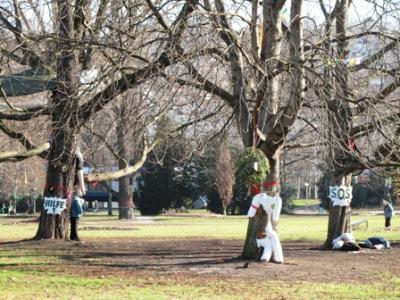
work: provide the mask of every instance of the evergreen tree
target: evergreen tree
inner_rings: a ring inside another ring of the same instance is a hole
[[[179,176],[182,170],[178,163],[183,149],[181,145],[176,142],[178,139],[167,134],[167,132],[172,132],[175,125],[173,121],[167,117],[161,119],[157,125],[156,138],[160,138],[163,142],[149,154],[147,162],[144,164],[143,185],[140,191],[140,196],[136,201],[136,205],[142,215],[152,215],[159,214],[164,210],[171,208],[181,208],[183,204],[183,197],[185,194],[179,180]]]

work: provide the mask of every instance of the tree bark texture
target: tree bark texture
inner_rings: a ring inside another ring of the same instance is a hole
[[[133,219],[133,212],[132,187],[130,184],[130,178],[128,177],[123,177],[119,179],[119,191],[118,195],[119,205],[119,219]]]
[[[351,151],[348,147],[349,142],[351,138],[350,134],[352,122],[352,110],[348,100],[351,96],[348,79],[348,68],[341,63],[334,69],[334,83],[335,89],[333,93],[334,97],[328,101],[329,116],[329,120],[332,127],[331,142],[331,146],[333,151],[332,164],[334,168],[334,175],[332,180],[330,186],[340,185],[351,186],[352,171],[349,166],[352,162]],[[328,228],[326,240],[321,248],[324,249],[331,249],[333,239],[344,233],[351,233],[351,210],[350,206],[333,206],[330,201]],[[346,38],[348,27],[348,16],[349,0],[341,0],[338,7],[336,19],[336,32],[338,37],[337,50],[338,57],[342,62],[348,55],[348,42]]]
[[[242,258],[247,259],[254,259],[257,257],[258,251],[256,240],[257,233],[261,230],[266,227],[268,221],[267,216],[265,212],[261,206],[258,210],[256,214],[253,218],[249,218],[244,247],[243,246]]]
[[[339,236],[344,233],[351,233],[351,206],[332,206],[332,202],[330,202],[329,209],[329,217],[328,224],[327,237],[324,243],[321,247],[323,249],[332,249],[332,241]],[[351,173],[349,174],[342,174],[338,177],[330,182],[330,186],[339,185],[351,186],[351,181],[352,177]]]
[[[253,117],[253,126],[257,126],[267,137],[267,140],[260,144],[255,141],[254,147],[258,146],[266,155],[270,164],[270,173],[267,179],[270,182],[279,182],[279,158],[281,145],[283,140],[279,143],[275,143],[271,140],[275,137],[273,133],[274,127],[272,120],[276,118],[276,114],[278,110],[279,93],[279,80],[278,76],[270,80],[260,74],[258,78],[263,78],[256,94],[256,105]],[[276,62],[272,58],[280,58],[282,40],[281,21],[280,11],[284,2],[275,3],[271,0],[267,0],[263,2],[263,28],[260,58],[264,65],[263,67],[270,72],[276,67]],[[256,237],[258,232],[264,229],[268,221],[265,212],[257,213],[249,222],[245,242],[242,255],[243,258],[252,259],[256,258],[258,253],[256,245]],[[247,128],[242,128],[242,131],[248,130],[249,132],[255,131],[255,127],[249,130],[251,124],[247,124]],[[272,191],[278,192],[277,186],[271,186]],[[259,211],[264,211],[260,207]]]
[[[259,72],[257,75],[260,83],[255,94],[255,105],[253,116],[253,126],[257,126],[260,131],[265,135],[265,140],[253,143],[253,146],[258,147],[262,150],[268,159],[270,164],[270,173],[266,181],[277,184],[271,184],[269,191],[279,193],[280,169],[280,156],[284,143],[285,139],[290,127],[294,122],[300,110],[302,103],[304,91],[304,72],[301,68],[293,67],[294,72],[295,84],[292,88],[289,104],[282,116],[278,116],[280,99],[280,76],[273,76],[272,79]],[[281,52],[283,38],[282,29],[282,16],[281,11],[286,1],[284,0],[265,0],[263,3],[263,20],[260,57],[262,69],[267,71],[268,74],[272,74],[278,65]],[[303,30],[301,17],[302,15],[302,1],[297,1],[300,2],[292,6],[291,15],[291,19],[297,18],[292,22],[291,51],[291,57],[294,66],[297,66],[299,61],[303,60]],[[260,211],[249,221],[247,233],[242,255],[244,258],[253,259],[257,257],[256,236],[259,231],[263,230],[269,221],[264,211],[259,207]],[[251,128],[252,124],[248,124],[246,128],[242,127],[240,131],[256,132],[256,128]],[[256,10],[253,6],[253,19],[256,20]],[[272,224],[275,230],[277,230],[277,224]],[[253,53],[257,53],[257,49],[253,49]],[[257,45],[254,41],[252,45]]]
[[[119,156],[118,162],[119,170],[121,170],[127,167],[129,161],[126,137],[126,132],[128,132],[128,121],[129,119],[127,105],[124,98],[119,107],[115,109],[118,115],[117,126],[117,142],[118,148],[117,152]],[[133,192],[132,185],[130,182],[130,176],[125,176],[120,178],[119,179],[119,190],[118,194],[119,210],[119,219],[133,219],[133,198],[132,200]]]
[[[266,226],[271,220],[268,220],[267,215],[261,206],[254,217],[249,219],[247,232],[242,254],[242,258],[249,259],[254,259],[257,257],[258,251],[256,244],[256,239],[257,233],[264,230]],[[267,180],[271,183],[276,182],[277,184],[271,186],[268,190],[272,192],[278,193],[279,189],[278,185],[279,183],[279,173],[280,169],[279,164],[279,154],[272,158],[269,158],[271,170]],[[277,230],[277,224],[272,223],[274,230]]]
[[[69,210],[71,205],[72,195],[72,184],[74,169],[74,160],[70,156],[71,145],[64,143],[64,134],[60,134],[53,140],[47,169],[46,184],[44,191],[44,197],[55,197],[67,199],[67,205],[65,210],[59,215],[47,214],[46,210],[42,209],[40,216],[38,229],[34,239],[68,239],[68,230],[70,214]],[[63,159],[55,159],[59,157]]]
[[[49,103],[52,108],[50,116],[51,122],[51,146],[49,155],[45,189],[44,190],[44,196],[57,197],[67,199],[66,209],[59,215],[49,214],[42,208],[38,229],[34,239],[68,239],[68,230],[73,187],[73,178],[75,171],[75,153],[76,143],[75,136],[79,130],[78,117],[78,99],[75,94],[77,77],[74,73],[76,66],[76,54],[71,43],[73,37],[72,14],[71,7],[68,2],[59,0],[57,3],[57,20],[59,25],[58,32],[59,40],[58,44],[59,56],[57,63],[57,79],[58,83],[56,88],[53,93]]]

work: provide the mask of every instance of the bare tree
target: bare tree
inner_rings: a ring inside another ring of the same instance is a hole
[[[380,143],[388,138],[392,140],[387,131],[391,126],[379,117],[379,122],[368,119],[372,112],[393,106],[387,101],[398,87],[397,66],[383,70],[391,83],[374,92],[369,90],[361,96],[369,79],[362,80],[363,73],[373,70],[377,76],[379,72],[375,64],[390,52],[396,58],[395,47],[398,40],[393,34],[369,31],[374,27],[363,20],[359,26],[352,26],[359,31],[350,34],[348,17],[350,2],[336,1],[330,11],[320,2],[325,20],[321,27],[320,20],[309,20],[306,34],[304,29],[305,19],[303,12],[305,1],[291,1],[290,17],[283,23],[284,6],[290,1],[255,1],[238,1],[229,4],[223,0],[205,1],[202,13],[205,21],[190,31],[202,37],[188,46],[207,56],[210,63],[206,64],[204,55],[183,64],[187,71],[183,76],[175,76],[173,80],[182,85],[196,87],[218,97],[231,108],[244,146],[254,146],[263,150],[270,162],[271,172],[267,180],[271,183],[273,191],[277,192],[280,176],[280,155],[290,138],[289,134],[296,126],[296,121],[305,121],[322,141],[320,145],[328,147],[336,173],[336,184],[341,182],[349,184],[349,177],[345,180],[346,175],[357,169],[376,166],[382,163],[374,156],[385,155],[378,146],[373,156],[370,151],[362,155],[348,146],[354,142],[360,146],[363,139],[365,148],[371,147],[373,137],[380,131]],[[362,59],[362,63],[354,63],[357,59],[349,57],[349,43],[369,36],[378,36],[377,47]],[[259,227],[265,224],[260,213],[249,221],[249,242],[244,245],[243,257],[252,257],[256,256],[256,247],[252,242]],[[333,213],[336,220],[345,220],[345,224],[350,224],[348,210],[342,214]],[[206,51],[198,45],[207,39],[209,47]],[[394,155],[394,148],[385,143],[387,151]],[[316,144],[311,143],[297,143],[301,147]],[[391,114],[390,122],[397,118],[396,114]],[[349,229],[341,225],[336,229]],[[335,228],[333,235],[339,233]]]
[[[44,194],[71,199],[75,151],[80,130],[85,123],[119,95],[151,78],[172,64],[180,52],[179,42],[185,29],[187,20],[197,5],[197,0],[180,1],[176,7],[176,17],[163,25],[164,29],[154,36],[148,34],[152,29],[146,21],[151,17],[157,18],[150,1],[133,1],[113,3],[111,7],[111,1],[60,1],[50,2],[44,16],[48,16],[52,21],[48,27],[40,25],[47,22],[38,22],[39,34],[33,33],[34,22],[27,25],[22,22],[22,12],[20,2],[11,0],[1,11],[0,16],[4,37],[8,38],[13,37],[14,43],[9,43],[2,48],[3,58],[12,61],[12,65],[38,70],[45,70],[50,77],[54,69],[55,77],[45,85],[45,89],[54,82],[47,104],[20,108],[8,104],[10,110],[2,115],[2,119],[15,120],[32,120],[36,117],[47,116],[50,130],[50,141],[39,147],[33,143],[22,133],[11,128],[9,124],[2,123],[2,131],[11,138],[18,139],[28,151],[39,150],[34,153],[21,153],[24,157],[37,154],[48,160],[47,178]],[[42,211],[36,238],[41,239],[56,238],[67,239],[69,212],[68,209],[60,215],[49,215]],[[144,160],[150,148],[145,147],[142,158],[135,164],[117,172],[88,176],[88,181],[98,181],[121,177],[137,169]],[[99,62],[97,76],[86,84],[80,79],[95,62]],[[124,24],[114,28],[115,16],[125,20]],[[139,9],[143,12],[140,16],[131,16],[132,12]],[[5,92],[3,96],[4,101],[10,96],[16,95]],[[38,1],[36,9],[44,8]],[[17,50],[12,51],[14,45]],[[22,155],[18,153],[13,157]]]
[[[226,9],[227,2],[220,0],[211,1],[204,0],[203,16],[205,25],[196,27],[192,32],[201,32],[201,38],[191,44],[195,50],[203,49],[197,53],[207,54],[209,64],[204,64],[205,59],[201,55],[184,64],[186,75],[174,78],[177,83],[188,86],[194,86],[218,97],[231,108],[243,146],[252,146],[261,148],[270,161],[271,171],[267,180],[276,184],[271,185],[274,192],[278,191],[280,173],[279,166],[279,159],[287,134],[297,118],[304,99],[304,70],[302,64],[303,58],[302,1],[293,2],[291,10],[290,35],[287,27],[282,25],[282,16],[281,12],[286,1],[282,0],[275,1],[269,0],[263,1],[261,7],[258,1],[243,1],[235,2]],[[246,240],[254,240],[259,227],[266,223],[258,213],[255,218],[250,221],[249,225],[252,229],[248,231],[251,237]],[[244,245],[243,257],[255,257],[257,252],[255,242]],[[286,95],[282,94],[284,79],[290,82],[291,92]],[[206,39],[209,45],[208,50],[199,47]],[[283,55],[284,46],[292,49],[289,55]],[[237,13],[242,9],[244,14]],[[260,9],[262,17],[260,22]],[[250,18],[246,19],[247,14]]]
[[[315,52],[321,61],[323,77],[319,75],[312,88],[321,102],[314,110],[321,113],[319,133],[327,146],[326,156],[332,171],[332,179],[328,186],[351,186],[352,173],[367,168],[374,168],[396,160],[396,151],[390,131],[399,127],[398,108],[394,105],[393,96],[400,83],[389,78],[397,72],[399,65],[393,58],[398,57],[398,53],[394,46],[397,40],[389,31],[385,32],[383,27],[380,32],[374,31],[376,25],[364,23],[354,26],[351,30],[349,13],[351,1],[336,1],[334,7],[330,10],[320,1],[321,8],[325,18],[325,29],[321,42],[314,44]],[[351,222],[350,205],[341,206],[330,203],[327,239],[321,248],[330,249],[332,240],[344,232],[351,232]],[[357,46],[369,47],[373,50],[361,56],[351,50]],[[377,87],[371,79],[384,78],[387,83]],[[318,50],[317,44],[322,45]],[[392,158],[388,153],[392,153]]]
[[[216,162],[216,185],[218,193],[222,202],[223,214],[226,215],[227,211],[227,207],[231,202],[233,194],[233,187],[235,183],[235,173],[234,166],[230,150],[229,149],[226,144],[222,143],[219,147],[217,151]]]
[[[120,178],[137,170],[155,143],[151,143],[151,125],[160,114],[174,112],[176,117],[184,116],[186,125],[178,126],[175,130],[183,130],[211,116],[223,116],[214,123],[224,128],[234,119],[243,146],[260,147],[270,161],[271,172],[268,178],[273,193],[279,191],[281,153],[283,148],[308,147],[314,144],[311,135],[295,138],[299,122],[307,125],[321,141],[335,173],[335,183],[350,185],[350,173],[361,168],[398,164],[399,107],[396,94],[399,84],[398,33],[378,24],[373,18],[356,25],[349,25],[349,0],[337,0],[331,9],[319,1],[325,20],[311,20],[302,13],[307,1],[268,0],[260,1],[187,0],[173,1],[112,1],[50,1],[45,14],[38,12],[43,6],[22,5],[14,0],[0,9],[1,39],[13,41],[1,45],[1,58],[5,63],[1,94],[4,108],[0,112],[0,128],[4,135],[19,142],[23,146],[16,151],[0,154],[1,161],[21,160],[36,154],[49,161],[45,195],[67,196],[72,191],[73,161],[78,137],[83,127],[99,113],[104,112],[120,94],[122,98],[128,90],[144,88],[152,100],[159,97],[159,90],[168,95],[170,105],[159,105],[147,120],[148,139],[134,165],[125,164],[116,172],[88,175],[88,182]],[[37,238],[65,238],[68,221],[68,212],[59,217],[50,216],[42,212]],[[349,210],[333,208],[331,212],[327,241],[344,230],[349,230]],[[243,250],[243,257],[255,257],[257,250],[254,243],[255,235],[266,219],[260,213],[249,222],[249,236]],[[44,119],[42,129],[51,137],[36,141],[13,124]],[[374,48],[357,63],[349,55],[351,42],[363,41]],[[23,106],[12,97],[51,89],[42,100]],[[9,89],[12,74],[24,79],[41,78],[40,83],[29,88]],[[284,20],[285,6],[291,2],[290,15]],[[371,85],[371,78],[381,80],[381,86]],[[50,23],[40,20],[39,15],[49,16]],[[384,7],[377,21],[390,11]],[[214,124],[210,124],[202,129],[210,131]],[[126,160],[123,147],[119,156]],[[156,90],[150,82],[159,84]],[[191,129],[194,137],[199,131]]]

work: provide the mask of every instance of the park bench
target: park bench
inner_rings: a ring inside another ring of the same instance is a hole
[[[364,224],[365,224],[367,230],[368,228],[368,220],[366,219],[360,219],[362,220],[357,220],[351,223],[351,226],[353,230],[357,228],[358,228]]]

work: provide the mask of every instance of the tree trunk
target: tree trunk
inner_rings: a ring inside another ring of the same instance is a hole
[[[73,188],[73,183],[75,172],[75,150],[76,146],[75,135],[78,126],[71,121],[72,110],[69,106],[74,104],[66,94],[57,92],[52,99],[52,103],[57,107],[54,111],[52,117],[52,124],[53,132],[47,170],[46,181],[44,192],[44,197],[55,197],[67,199],[66,209],[59,215],[47,214],[43,207],[41,212],[39,226],[36,234],[35,239],[68,239],[68,229]],[[74,234],[78,236],[76,231]]]
[[[271,120],[276,119],[278,110],[279,96],[279,76],[269,79],[265,76],[259,74],[259,78],[263,78],[260,83],[260,88],[256,96],[257,110],[254,114],[254,125],[270,138],[260,145],[253,142],[254,147],[259,146],[269,160],[270,166],[270,172],[266,180],[271,183],[275,182],[279,185],[280,168],[279,163],[282,140],[282,135],[278,139],[278,143],[275,143],[273,134],[268,136],[274,129]],[[275,7],[275,1],[271,0],[267,0],[263,2],[263,33],[260,57],[262,61],[268,62],[271,57],[279,58],[281,53],[282,40],[281,19],[280,11],[284,2],[280,1]],[[265,228],[268,222],[267,216],[261,207],[253,218],[249,220],[247,233],[243,250],[242,257],[248,259],[256,259],[258,252],[256,245],[256,237],[257,233]],[[267,72],[271,72],[276,66],[276,62],[268,63],[263,67],[267,69]],[[277,185],[272,185],[268,190],[278,192]],[[257,128],[251,128],[254,132]]]
[[[75,156],[76,142],[75,137],[79,127],[77,115],[78,99],[75,95],[77,88],[76,63],[76,54],[73,50],[73,46],[71,42],[74,36],[74,32],[72,24],[72,14],[71,7],[67,1],[57,0],[58,41],[58,49],[59,57],[57,61],[57,76],[58,84],[50,100],[51,114],[51,146],[49,155],[45,189],[44,190],[44,197],[49,196],[67,199],[66,209],[59,215],[49,214],[42,208],[38,229],[34,239],[68,239],[68,231],[73,185],[73,178],[75,171]],[[78,232],[73,232],[76,236]]]
[[[116,108],[117,118],[117,137],[118,153],[119,157],[118,161],[119,169],[121,170],[127,167],[128,163],[128,150],[126,144],[126,135],[128,131],[128,121],[129,119],[127,106],[126,99],[123,99],[120,106]],[[133,219],[133,198],[132,200],[133,193],[132,186],[130,183],[130,177],[127,176],[119,178],[119,190],[118,194],[119,210],[119,219]]]
[[[249,219],[245,242],[242,254],[242,258],[249,259],[254,259],[257,257],[258,251],[256,243],[256,237],[258,232],[264,230],[269,221],[265,212],[261,206],[254,217]],[[271,183],[271,187],[267,191],[278,192],[279,177],[280,167],[279,161],[280,151],[277,151],[273,157],[269,158],[270,166],[270,173],[267,180]],[[272,223],[274,229],[277,230],[277,224]],[[278,183],[276,185],[272,184],[274,182]]]
[[[111,183],[110,186],[110,191],[108,193],[108,215],[111,216],[113,215],[112,198],[111,187]]]
[[[332,249],[332,241],[339,236],[344,233],[351,233],[351,211],[350,206],[330,206],[329,211],[328,232],[326,240],[322,246],[322,249]]]
[[[260,83],[256,96],[256,110],[258,113],[254,122],[265,136],[265,141],[258,145],[266,155],[270,164],[270,172],[268,179],[271,192],[279,193],[280,167],[280,156],[287,133],[290,129],[296,119],[301,108],[304,96],[304,70],[298,67],[293,67],[294,80],[294,84],[291,89],[289,104],[286,108],[283,114],[279,115],[281,76],[275,76],[271,79],[259,73]],[[282,16],[281,11],[286,1],[282,0],[265,0],[263,3],[263,22],[261,51],[260,55],[261,61],[266,63],[263,67],[268,73],[272,73],[278,63],[274,60],[280,58],[283,38],[282,31]],[[295,66],[304,60],[303,37],[302,10],[303,0],[292,3],[291,14],[290,56]],[[242,256],[245,258],[254,258],[257,256],[256,235],[259,231],[264,229],[268,221],[265,213],[257,213],[253,219],[249,221],[245,244]],[[277,230],[277,224],[272,224],[274,229]]]
[[[223,199],[222,204],[223,216],[227,216],[227,205],[225,201]]]
[[[34,239],[68,239],[68,230],[70,214],[69,208],[70,210],[72,195],[72,182],[75,169],[74,166],[74,155],[71,155],[72,149],[71,139],[66,137],[65,132],[61,129],[53,141],[48,164],[46,180],[46,185],[44,191],[44,197],[55,197],[67,199],[66,209],[59,215],[47,214],[43,207],[40,215],[40,219],[38,229]]]
[[[129,182],[130,177],[123,177],[119,179],[119,191],[118,195],[119,199],[119,219],[133,219],[133,209],[132,192],[132,188]]]
[[[332,202],[330,202],[329,209],[329,215],[327,236],[326,240],[320,248],[327,250],[332,248],[332,241],[339,236],[344,233],[351,233],[351,209],[350,205],[346,206],[332,206]],[[351,181],[352,175],[348,174],[340,177],[339,179],[333,180],[330,183],[331,186],[336,185],[340,185],[351,186]]]
[[[67,208],[60,215],[56,215],[48,214],[43,208],[40,215],[39,225],[34,239],[68,239],[69,214],[70,200],[69,198],[67,204]],[[64,198],[65,196],[64,190],[66,189],[65,180],[65,176],[59,169],[49,165],[47,173],[47,182],[45,190],[45,196],[53,196],[57,197]]]
[[[332,161],[335,171],[333,179],[330,183],[330,186],[342,185],[351,186],[352,173],[349,167],[353,160],[348,151],[348,144],[351,139],[349,135],[351,130],[352,118],[352,113],[351,106],[348,101],[351,97],[349,85],[349,75],[347,67],[343,65],[339,65],[335,69],[334,83],[336,88],[334,95],[328,103],[329,115],[329,120],[332,127],[331,144],[333,156]],[[327,238],[321,248],[324,249],[331,249],[333,239],[344,233],[351,233],[351,211],[350,204],[347,206],[332,206],[332,202],[330,202],[328,227]],[[338,57],[341,61],[347,58],[349,52],[348,47],[348,39],[346,38],[348,26],[348,16],[349,0],[341,0],[339,4],[337,12],[336,27],[336,31],[338,38],[337,49]],[[330,89],[326,91],[330,94],[332,94]],[[345,171],[341,170],[348,169]]]
[[[254,217],[249,219],[245,242],[242,254],[242,258],[249,259],[254,259],[257,257],[258,251],[256,240],[257,233],[261,230],[266,227],[267,223],[267,216],[264,210],[260,207]]]

